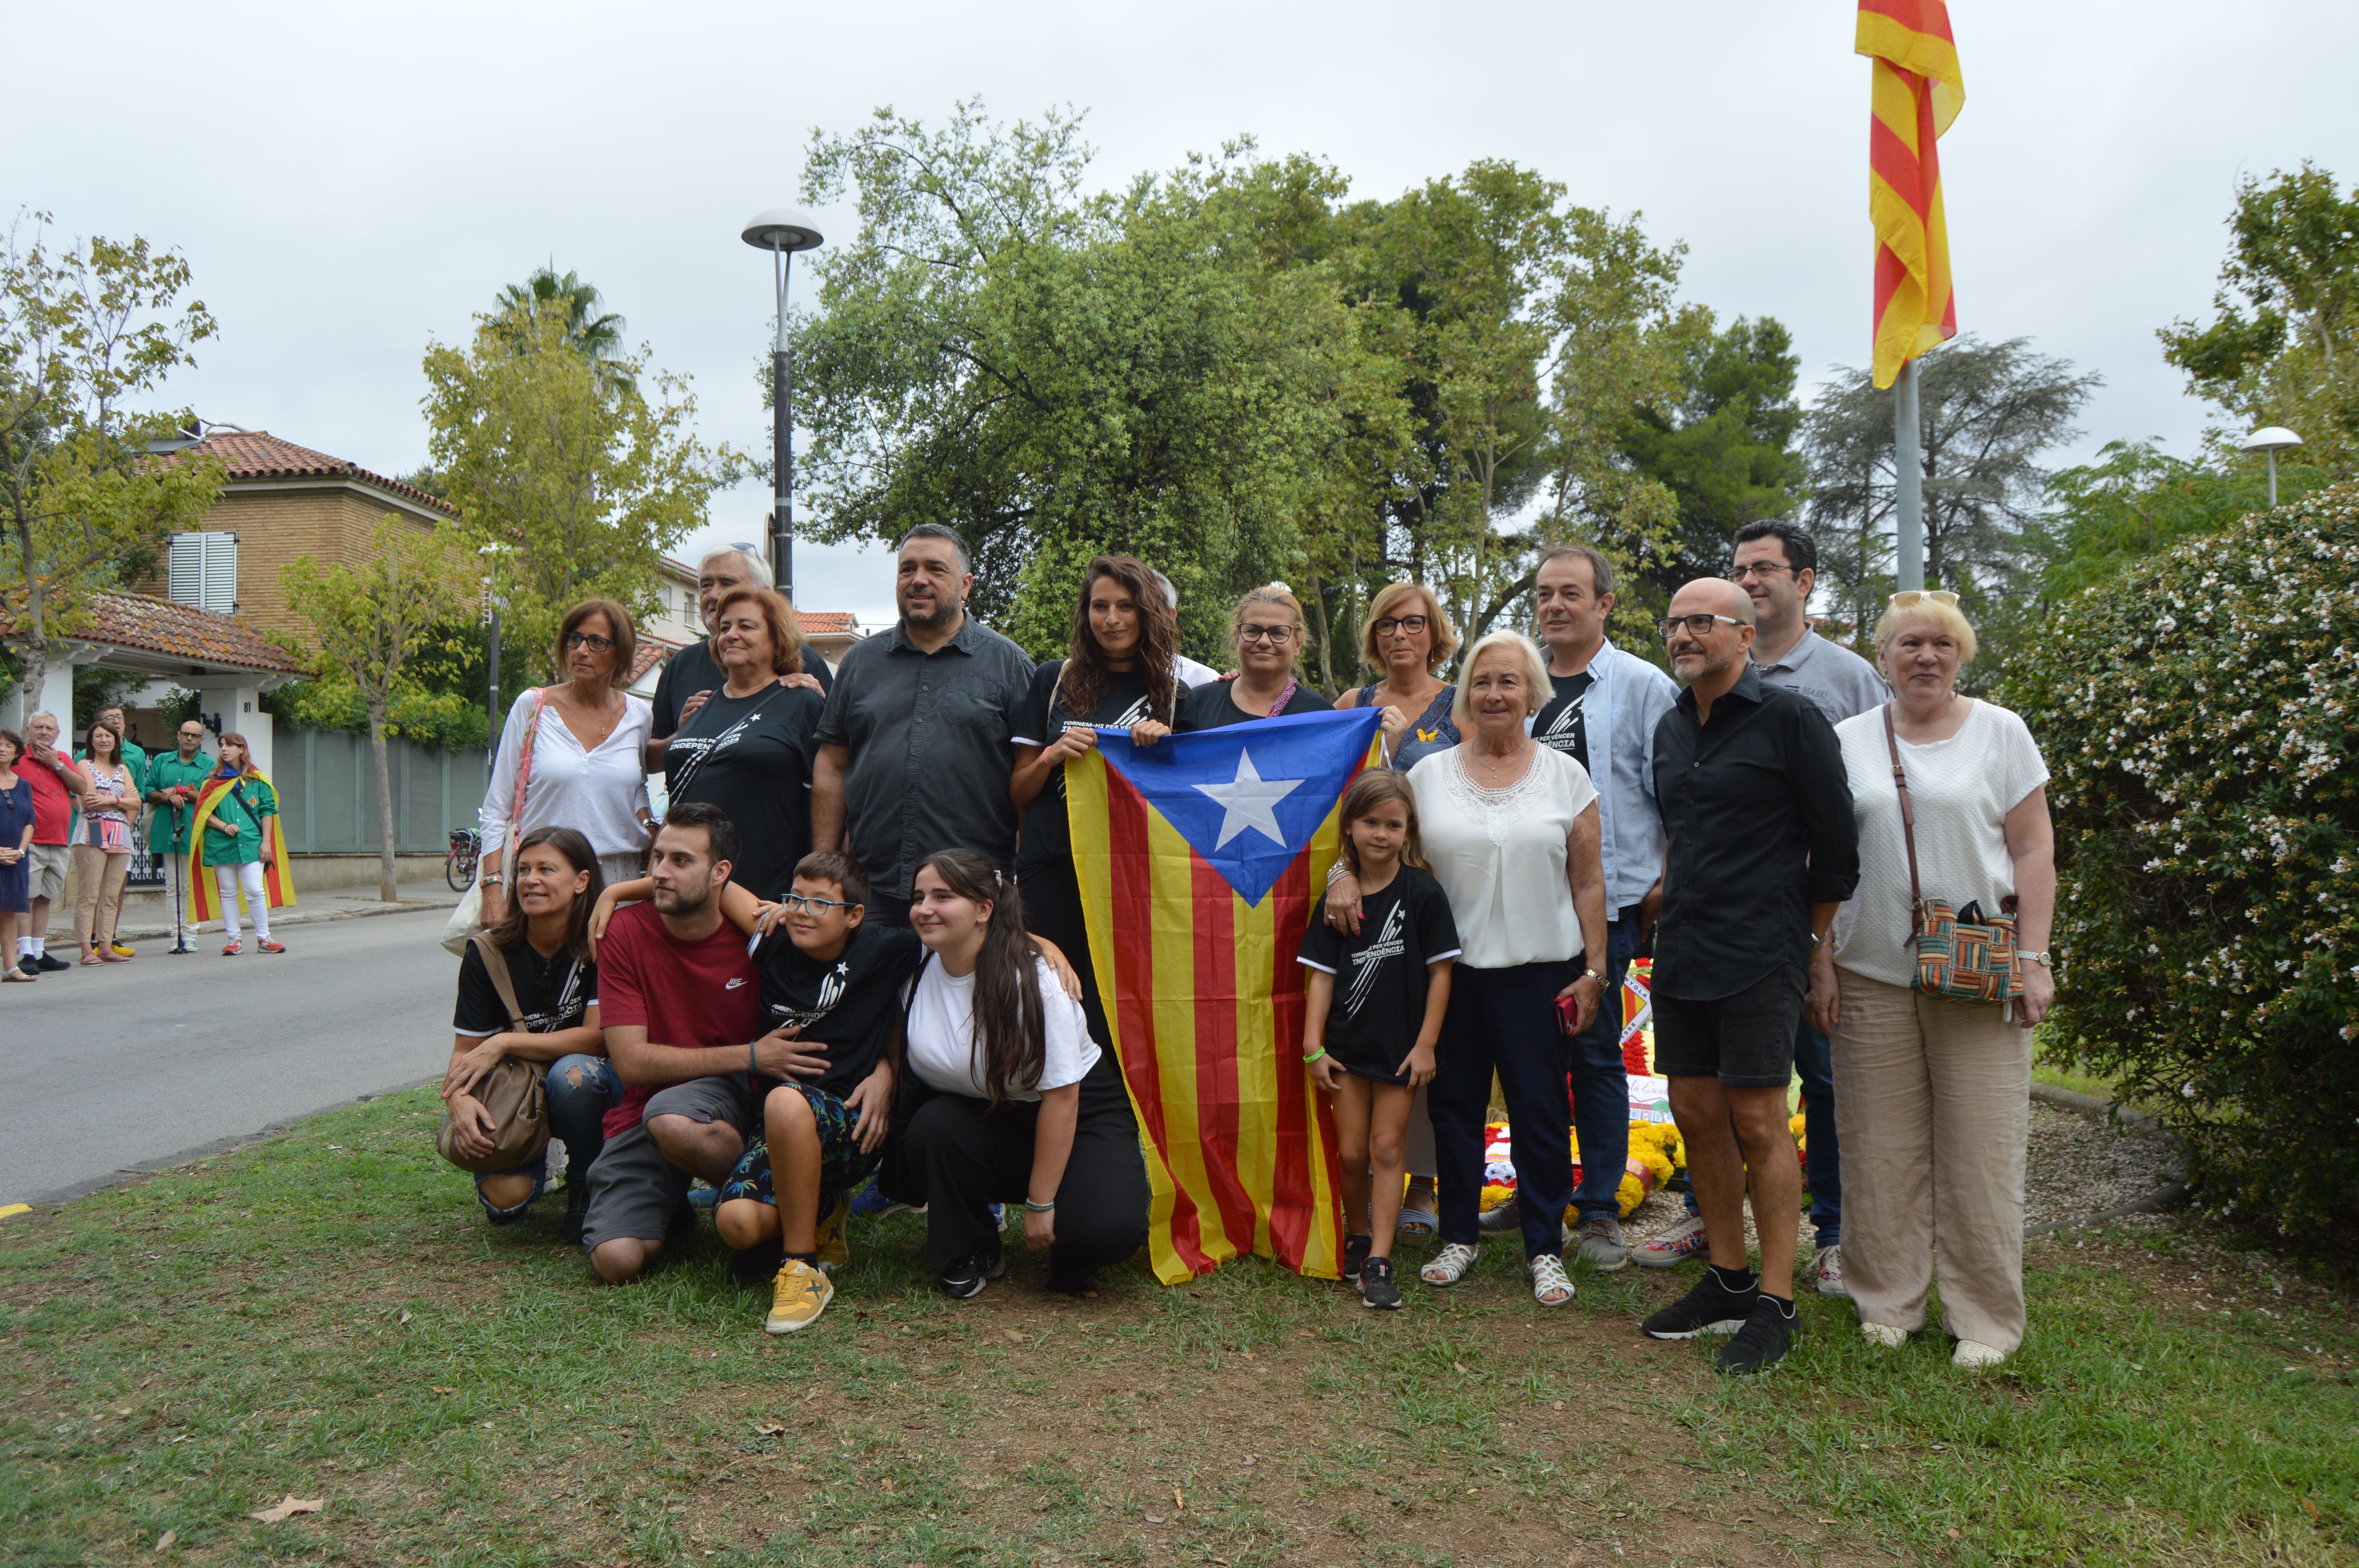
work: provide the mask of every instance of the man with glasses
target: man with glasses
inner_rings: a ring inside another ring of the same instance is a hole
[[[1747,657],[1756,634],[1753,600],[1733,582],[1701,579],[1680,589],[1662,624],[1673,672],[1686,685],[1655,735],[1656,788],[1668,838],[1652,986],[1658,1069],[1665,1075],[1709,1238],[1711,1268],[1683,1299],[1646,1319],[1643,1332],[1661,1340],[1734,1333],[1716,1362],[1723,1372],[1756,1372],[1785,1357],[1797,1323],[1791,1294],[1800,1184],[1787,1123],[1795,1039],[1814,947],[1829,939],[1838,904],[1851,896],[1858,877],[1858,848],[1845,768],[1832,724],[1809,698],[1765,681]],[[1759,1276],[1747,1270],[1744,1223],[1747,1190],[1762,1254]]]
[[[887,634],[867,637],[847,652],[818,728],[810,804],[811,848],[847,850],[864,870],[875,891],[869,918],[907,925],[910,879],[920,859],[948,846],[974,849],[1011,875],[1019,820],[1009,788],[1016,756],[1013,741],[1032,681],[1034,664],[1014,643],[978,623],[964,609],[973,583],[970,554],[962,536],[946,525],[924,524],[911,529],[899,546],[897,575],[897,625]]]
[[[1533,720],[1533,738],[1582,764],[1597,790],[1608,924],[1605,1004],[1574,1044],[1572,1071],[1575,1123],[1582,1153],[1579,1256],[1602,1271],[1620,1270],[1630,1256],[1620,1227],[1618,1189],[1627,1158],[1628,1091],[1621,1049],[1621,991],[1628,963],[1652,925],[1660,903],[1664,836],[1654,792],[1653,752],[1655,732],[1679,689],[1658,668],[1611,644],[1604,629],[1615,601],[1614,568],[1599,552],[1583,546],[1561,546],[1544,552],[1534,578],[1538,631],[1548,653],[1552,695]]]
[[[666,751],[680,727],[724,685],[727,677],[715,658],[709,642],[722,598],[743,582],[768,589],[772,579],[754,545],[734,543],[706,552],[698,568],[698,611],[708,637],[678,649],[666,662],[651,700],[652,737],[645,747],[645,765],[649,773],[664,773]],[[802,673],[779,677],[780,685],[806,687],[826,696],[833,680],[825,660],[808,651]]]
[[[168,861],[173,898],[183,901],[190,871],[189,838],[197,795],[214,769],[213,759],[203,752],[204,727],[192,718],[177,726],[177,750],[151,761],[147,771],[145,798],[152,809],[148,845],[160,862]]]

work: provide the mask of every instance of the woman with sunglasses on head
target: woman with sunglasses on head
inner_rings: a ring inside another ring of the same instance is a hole
[[[546,826],[571,826],[587,838],[608,883],[637,876],[652,826],[642,754],[653,723],[649,704],[627,692],[637,643],[629,611],[611,600],[588,600],[572,607],[560,624],[555,654],[565,680],[519,693],[507,717],[481,812],[482,921],[488,929],[507,914],[507,841],[519,788],[523,807],[515,826],[518,835]]]
[[[83,770],[89,782],[80,799],[81,815],[74,827],[71,859],[75,890],[75,927],[80,964],[127,961],[114,951],[114,935],[132,847],[132,821],[138,812],[140,795],[136,775],[124,752],[121,738],[104,722],[94,722],[88,728]]]
[[[1181,700],[1175,731],[1197,731],[1296,713],[1327,711],[1333,706],[1324,695],[1299,682],[1294,666],[1307,641],[1307,624],[1300,603],[1284,583],[1275,582],[1246,592],[1232,615],[1232,635],[1240,672],[1235,677],[1196,687]]]
[[[2028,728],[2013,711],[1955,692],[1957,673],[1976,653],[1976,635],[1950,591],[1894,593],[1875,633],[1878,661],[1894,699],[1836,725],[1859,838],[1860,877],[1826,944],[1814,947],[1807,1009],[1816,1026],[1832,1037],[1836,1117],[1846,1169],[1845,1281],[1869,1344],[1895,1349],[1923,1326],[1938,1255],[1940,1292],[1956,1368],[1995,1367],[2020,1346],[2027,1322],[2021,1257],[2032,1034],[2056,994],[2049,948],[2055,892],[2053,831],[2044,788],[2049,773]],[[1917,906],[1920,895],[1991,920],[2012,913],[2019,993],[2010,1000],[1962,1000],[1920,993]]]

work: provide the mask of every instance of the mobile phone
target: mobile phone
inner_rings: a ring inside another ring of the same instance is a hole
[[[1577,1000],[1571,997],[1559,997],[1555,1001],[1558,1027],[1561,1034],[1571,1036],[1579,1034]]]

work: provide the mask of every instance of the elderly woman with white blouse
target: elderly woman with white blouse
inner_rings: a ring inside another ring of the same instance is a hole
[[[1440,1249],[1419,1272],[1427,1285],[1454,1285],[1475,1260],[1485,1119],[1495,1071],[1506,1102],[1526,1258],[1537,1302],[1555,1307],[1574,1296],[1562,1265],[1562,1217],[1573,1198],[1568,1073],[1574,1037],[1589,1025],[1603,998],[1606,927],[1596,789],[1579,762],[1531,740],[1526,723],[1553,694],[1543,654],[1527,637],[1504,631],[1477,641],[1464,662],[1452,710],[1460,744],[1425,758],[1408,771],[1425,856],[1448,897],[1462,941],[1429,1097],[1439,1154]]]
[[[650,706],[627,691],[636,643],[629,611],[611,600],[589,600],[571,608],[560,625],[556,654],[567,680],[520,693],[507,718],[481,813],[482,923],[489,929],[506,914],[506,849],[521,776],[522,813],[516,826],[518,836],[545,826],[572,827],[588,839],[608,885],[637,878],[652,827],[643,757],[653,727]],[[528,770],[525,765],[527,738],[531,741]]]
[[[1870,1343],[1897,1348],[1923,1325],[1938,1252],[1944,1314],[1959,1368],[1995,1366],[2018,1347],[2027,1327],[2021,1262],[2031,1034],[2055,996],[2049,946],[2055,886],[2052,828],[2044,789],[2049,773],[2025,723],[2012,711],[1955,692],[1957,672],[1975,654],[1975,634],[1947,591],[1895,593],[1875,633],[1880,665],[1896,699],[1837,725],[1859,834],[1860,881],[1828,944],[1815,951],[1808,1008],[1814,1024],[1832,1038],[1837,1128],[1844,1154],[1846,1284]],[[1913,881],[1924,897],[2015,915],[2023,993],[2010,1003],[1960,1001],[1918,994]],[[1913,818],[1914,879],[1895,767],[1905,773]]]

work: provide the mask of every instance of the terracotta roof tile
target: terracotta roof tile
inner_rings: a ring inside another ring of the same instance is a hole
[[[630,673],[630,683],[634,684],[645,676],[647,672],[662,663],[681,645],[641,633],[638,637]]]
[[[400,481],[360,468],[358,464],[288,442],[266,431],[247,432],[218,431],[199,443],[196,449],[218,456],[225,464],[230,481],[307,478],[348,478],[360,480],[419,504],[455,517],[457,513],[447,502]]]
[[[798,611],[798,619],[806,634],[850,635],[857,633],[857,619],[853,613],[846,611]]]
[[[177,658],[269,672],[299,673],[304,667],[299,659],[272,643],[245,622],[165,599],[106,589],[91,595],[87,615],[67,637]],[[14,627],[0,621],[0,635],[13,634]]]

